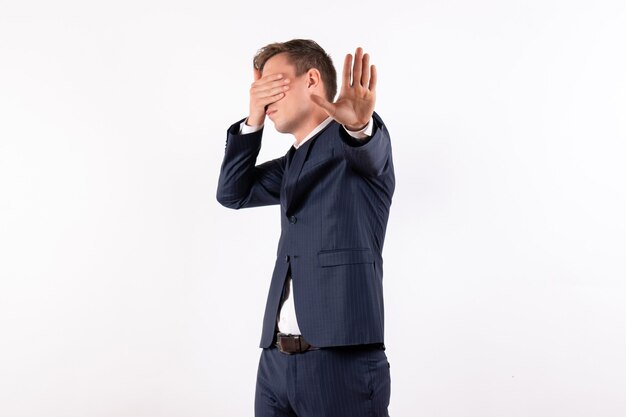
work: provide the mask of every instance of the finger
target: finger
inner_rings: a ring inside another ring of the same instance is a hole
[[[326,112],[329,116],[333,117],[335,113],[335,106],[334,104],[329,102],[325,99],[320,96],[313,94],[310,96],[312,101],[326,111]]]
[[[253,83],[250,91],[251,95],[259,97],[263,97],[268,95],[276,93],[276,91],[285,91],[289,89],[290,79],[282,79],[264,83],[261,83],[261,81]],[[277,90],[273,93],[272,90]]]
[[[371,78],[369,84],[369,90],[373,92],[375,92],[376,85],[377,81],[377,72],[376,67],[375,65],[371,65]]]
[[[280,79],[282,80],[277,80],[264,83],[261,83],[254,86],[255,89],[260,92],[265,91],[270,89],[279,88],[283,86],[287,86],[290,82],[290,80],[288,79]]]
[[[256,96],[260,98],[262,98],[276,95],[277,94],[287,91],[289,88],[288,84],[283,86],[280,86],[272,88],[265,89],[257,92]]]
[[[277,73],[275,74],[269,74],[261,78],[263,79],[260,80],[265,81],[272,81],[280,79],[284,77],[284,74],[282,73]]]
[[[365,53],[363,57],[363,67],[361,81],[361,85],[367,89],[368,85],[370,78],[370,69],[369,64],[370,58],[369,54]]]
[[[357,85],[361,84],[362,68],[362,57],[363,51],[361,47],[358,47],[355,53],[355,59],[352,76],[352,85]]]
[[[259,79],[254,81],[252,84],[253,87],[257,87],[262,86],[275,81],[283,79],[285,77],[284,74],[280,73],[281,74],[271,74],[263,76]]]
[[[269,106],[268,105],[280,100],[281,99],[286,95],[282,92],[277,94],[260,99],[260,103],[259,104],[264,106],[265,107]]]
[[[279,94],[261,99],[259,105],[263,106],[265,112],[267,112],[269,106],[272,104],[281,100],[285,97],[285,93],[279,93]]]
[[[347,54],[344,61],[342,87],[346,88],[350,87],[351,83],[350,76],[351,76],[352,56],[351,54]]]

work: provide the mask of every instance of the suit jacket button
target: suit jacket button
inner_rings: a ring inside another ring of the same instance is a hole
[[[294,216],[290,216],[289,218],[289,222],[292,224],[295,224],[297,220],[298,219]]]
[[[285,262],[289,262],[289,255],[285,255]]]

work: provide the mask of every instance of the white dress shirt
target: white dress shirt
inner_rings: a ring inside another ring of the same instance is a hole
[[[296,318],[295,307],[291,290],[291,277],[285,281],[284,297],[277,319],[279,332],[286,334],[297,335],[301,334]],[[345,130],[352,136],[358,139],[364,139],[372,136],[373,126],[373,117],[364,128],[358,131],[350,131],[344,126]],[[293,146],[297,149],[329,124],[333,119],[329,116],[308,134],[300,143],[294,142]],[[261,129],[264,125],[256,126],[250,126],[246,125],[247,119],[240,123],[240,134],[246,134],[255,132]]]

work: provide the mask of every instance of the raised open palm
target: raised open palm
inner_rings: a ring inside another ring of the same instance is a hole
[[[318,95],[312,95],[311,99],[318,105],[324,109],[328,115],[351,130],[360,130],[368,123],[373,114],[375,103],[375,90],[377,78],[376,67],[369,64],[369,54],[363,54],[363,49],[359,47],[355,53],[354,66],[352,66],[352,55],[347,53],[344,63],[342,85],[338,99],[333,103]]]

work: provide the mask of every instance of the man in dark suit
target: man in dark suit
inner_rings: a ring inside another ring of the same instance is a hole
[[[395,185],[390,136],[381,118],[374,110],[377,73],[374,65],[369,65],[369,55],[357,48],[354,58],[348,53],[344,63],[341,91],[336,102],[336,73],[331,59],[318,44],[309,40],[296,39],[283,43],[273,43],[259,50],[254,59],[254,81],[250,89],[250,114],[228,128],[225,152],[216,197],[223,206],[235,209],[275,204],[280,206],[282,232],[278,243],[277,256],[267,301],[260,345],[263,349],[258,368],[255,403],[255,417],[283,416],[314,417],[386,416],[390,397],[390,372],[384,344],[384,327],[382,251],[389,212]],[[295,143],[284,156],[256,165],[266,116],[273,121],[277,131],[294,135]]]

